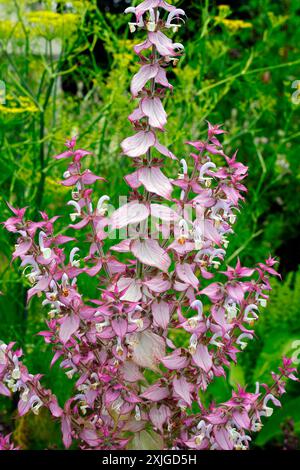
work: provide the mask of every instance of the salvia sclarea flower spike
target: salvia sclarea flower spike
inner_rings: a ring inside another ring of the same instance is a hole
[[[40,332],[54,353],[51,365],[58,361],[68,377],[74,380],[74,394],[60,406],[55,395],[42,387],[39,376],[31,375],[21,361],[21,350],[14,350],[14,344],[0,345],[0,394],[8,396],[16,392],[19,397],[19,413],[38,412],[42,406],[48,408],[54,418],[60,420],[64,445],[69,448],[74,440],[81,449],[117,449],[145,447],[150,439],[160,449],[204,449],[219,450],[248,449],[254,432],[259,431],[284,392],[287,379],[297,380],[290,359],[284,358],[278,373],[272,373],[272,386],[257,383],[253,393],[239,386],[226,402],[205,407],[200,398],[214,378],[227,376],[229,367],[254,336],[253,326],[269,297],[270,276],[278,276],[275,267],[277,261],[270,257],[253,268],[242,266],[240,262],[222,269],[228,241],[246,188],[243,182],[247,174],[247,167],[237,161],[237,154],[227,156],[220,141],[223,131],[222,126],[208,123],[207,140],[187,142],[193,149],[190,157],[178,160],[162,143],[167,121],[163,102],[166,94],[172,87],[167,78],[167,67],[177,62],[184,48],[167,37],[168,30],[176,32],[185,20],[184,12],[162,0],[148,0],[126,10],[134,16],[129,28],[146,30],[147,38],[135,47],[141,66],[131,82],[131,92],[138,105],[129,117],[134,133],[122,142],[123,155],[132,158],[134,172],[124,177],[130,189],[129,201],[118,209],[108,212],[109,197],[105,193],[95,198],[93,185],[104,179],[83,168],[82,160],[91,153],[76,147],[76,137],[67,142],[67,150],[54,158],[70,161],[61,183],[72,191],[67,207],[70,219],[69,229],[86,233],[86,248],[78,248],[75,237],[53,233],[56,217],[49,218],[43,211],[39,222],[25,220],[26,210],[10,207],[13,215],[3,223],[7,230],[18,236],[12,259],[20,258],[23,273],[29,283],[28,300],[37,295],[48,312],[45,331]],[[91,300],[79,288],[77,279],[82,276],[98,277],[99,289]],[[163,168],[165,158],[171,158],[179,169],[178,178],[168,178]],[[120,230],[127,234],[107,249],[106,239]],[[176,330],[185,334],[185,346],[176,346]]]

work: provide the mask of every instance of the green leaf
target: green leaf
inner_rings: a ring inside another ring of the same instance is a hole
[[[232,364],[229,374],[229,383],[234,387],[236,387],[238,385],[244,386],[245,384],[245,380],[244,371],[242,367],[243,366]]]

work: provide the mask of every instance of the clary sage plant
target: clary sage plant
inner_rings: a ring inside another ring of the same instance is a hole
[[[57,216],[51,217],[41,211],[41,220],[34,222],[25,219],[26,209],[10,208],[14,214],[4,224],[7,230],[18,235],[13,260],[20,258],[24,274],[30,284],[28,300],[37,295],[48,313],[45,331],[40,332],[53,351],[52,364],[58,361],[68,377],[75,382],[73,395],[63,404],[59,404],[55,394],[43,387],[41,376],[31,374],[21,360],[22,352],[13,343],[0,345],[0,393],[7,396],[18,395],[18,414],[38,413],[41,407],[48,407],[54,419],[60,420],[64,445],[68,448],[73,444],[82,449],[201,449],[221,450],[248,449],[253,434],[261,429],[264,419],[272,414],[274,406],[280,406],[279,398],[285,391],[286,379],[297,380],[290,359],[284,358],[278,373],[272,373],[272,386],[257,383],[253,391],[238,387],[225,403],[205,405],[203,398],[209,385],[218,377],[226,377],[230,366],[254,336],[253,328],[261,307],[265,307],[270,289],[269,277],[278,274],[274,268],[276,261],[271,257],[253,268],[243,267],[238,259],[235,266],[219,269],[224,263],[228,241],[246,188],[243,182],[247,174],[247,167],[225,152],[219,139],[224,132],[220,126],[208,123],[207,140],[186,142],[193,148],[189,158],[180,160],[180,172],[177,179],[168,178],[163,167],[167,158],[177,165],[177,158],[161,143],[167,120],[163,102],[172,87],[167,78],[167,68],[176,64],[185,49],[166,35],[184,24],[185,13],[162,0],[145,0],[136,7],[129,7],[126,12],[134,17],[129,24],[132,34],[137,30],[146,30],[147,38],[134,48],[141,67],[131,81],[131,93],[138,106],[129,117],[134,133],[121,143],[123,156],[132,158],[134,171],[124,177],[130,189],[127,203],[107,214],[109,196],[93,194],[93,184],[102,178],[82,166],[84,159],[90,152],[76,147],[75,136],[66,142],[67,150],[54,158],[68,162],[62,184],[73,189],[68,206],[72,223],[66,228],[86,233],[88,250],[81,254],[74,237],[55,233],[54,226]],[[92,299],[79,290],[77,279],[81,276],[98,277],[99,287]],[[14,449],[9,437],[0,437],[0,449]],[[177,331],[186,339],[183,345],[176,345]]]

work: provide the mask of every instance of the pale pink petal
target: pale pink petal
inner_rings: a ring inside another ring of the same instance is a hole
[[[124,379],[129,382],[136,382],[140,380],[144,380],[144,376],[143,375],[140,371],[138,366],[133,362],[128,360],[124,363],[123,370]]]
[[[49,403],[49,409],[53,417],[61,417],[63,413],[63,411],[58,404],[56,397],[53,396],[50,402]]]
[[[222,428],[218,428],[214,430],[214,432],[215,438],[217,443],[222,450],[233,450],[234,447],[233,444],[232,440],[230,438],[229,431],[226,429]]]
[[[148,192],[151,192],[156,194],[167,199],[171,199],[172,186],[168,178],[161,172],[160,168],[156,167],[144,167],[137,171],[139,180],[144,186]]]
[[[157,97],[152,98],[150,97],[146,97],[141,100],[141,105],[142,114],[148,117],[149,121],[149,125],[156,128],[163,129],[167,121],[167,115],[164,109],[160,99]]]
[[[150,32],[148,33],[148,37],[151,43],[156,46],[156,48],[159,54],[163,56],[168,56],[174,54],[174,48],[172,47],[172,43],[171,39],[166,36],[166,35],[159,31],[155,32]]]
[[[164,68],[160,67],[159,67],[156,73],[155,80],[155,82],[167,88],[172,89],[173,89],[173,87],[168,81],[166,71]]]
[[[77,162],[81,160],[84,157],[93,153],[91,152],[86,150],[80,149],[76,149],[74,153],[74,161]]]
[[[156,143],[154,145],[158,152],[165,156],[174,160],[177,160],[176,156],[163,145],[158,142],[158,140],[156,140]]]
[[[134,172],[125,176],[124,178],[127,184],[133,189],[138,189],[141,185],[141,183],[138,177],[139,172],[138,170]]]
[[[63,415],[61,422],[61,427],[63,438],[63,442],[66,448],[68,448],[71,446],[72,442],[72,434],[71,419],[69,416],[65,415]]]
[[[170,319],[170,307],[168,303],[164,301],[159,302],[155,300],[152,305],[152,313],[154,321],[154,325],[157,326],[162,327],[164,330],[168,327]]]
[[[197,346],[196,353],[192,355],[193,361],[196,365],[202,369],[207,373],[211,369],[212,365],[212,359],[208,351],[208,349],[206,345],[201,344]]]
[[[122,296],[120,300],[131,302],[138,302],[141,298],[142,297],[141,288],[140,284],[133,278],[126,278],[122,277],[124,278],[120,278],[117,284],[118,289],[122,292],[125,291]]]
[[[128,117],[131,123],[132,122],[138,121],[144,117],[145,117],[145,115],[141,109],[141,107],[139,107],[133,111]]]
[[[179,351],[175,350],[172,354],[168,356],[163,358],[161,362],[162,362],[164,366],[170,370],[176,370],[181,369],[187,366],[189,361],[188,360],[185,356],[181,356]]]
[[[138,93],[142,90],[147,82],[153,78],[158,74],[160,68],[158,64],[149,64],[147,65],[143,65],[140,69],[137,74],[135,74],[132,80],[131,85],[131,92],[133,97],[137,97]]]
[[[29,250],[30,249],[32,244],[32,240],[30,239],[26,241],[23,241],[17,245],[12,257],[13,257],[14,260],[15,258],[24,256]]]
[[[173,250],[182,255],[185,254],[186,254],[194,250],[195,249],[195,245],[194,242],[189,241],[185,241],[185,243],[183,244],[181,244],[176,240],[169,245],[168,250]]]
[[[60,184],[61,184],[68,187],[72,186],[76,184],[80,177],[80,175],[73,175],[60,182]]]
[[[131,246],[131,250],[134,255],[138,260],[147,265],[155,267],[162,270],[162,271],[167,272],[170,266],[171,262],[169,255],[166,252],[159,244],[157,240],[151,239],[144,240],[134,240]]]
[[[10,390],[2,383],[0,383],[0,395],[8,396],[8,398],[11,394]]]
[[[243,289],[241,285],[237,283],[238,284],[227,284],[227,292],[231,299],[239,303],[240,303],[243,301],[244,297],[244,293]]]
[[[126,320],[121,318],[116,318],[111,321],[111,325],[116,335],[122,338],[126,335],[127,331],[127,328],[128,324]]]
[[[111,247],[110,248],[111,250],[116,251],[122,253],[131,251],[130,250],[130,245],[132,241],[131,239],[127,239],[123,240],[119,243],[118,244]]]
[[[221,236],[220,234],[213,224],[213,223],[207,220],[205,220],[204,223],[204,237],[212,241],[218,245],[220,245],[221,241]]]
[[[149,215],[149,209],[143,204],[138,201],[133,201],[124,205],[115,211],[112,215],[110,219],[111,229],[120,229],[130,224],[138,223],[144,221]]]
[[[84,271],[85,273],[91,277],[93,277],[97,275],[100,271],[102,268],[102,261],[103,260],[99,259],[94,266],[93,266],[89,268],[85,268]]]
[[[60,341],[64,344],[68,341],[73,333],[76,332],[79,326],[80,320],[78,316],[74,314],[71,314],[66,317],[60,327],[59,335]]]
[[[150,39],[146,39],[145,41],[141,43],[134,46],[134,50],[137,55],[140,55],[142,51],[143,51],[151,47],[152,45],[152,43],[148,40]]]
[[[21,399],[18,403],[18,412],[20,416],[24,416],[30,409],[31,407],[29,399],[25,401]]]
[[[173,387],[175,394],[185,401],[188,406],[191,406],[192,402],[191,397],[191,386],[184,377],[176,378],[176,376],[173,380]]]
[[[72,156],[73,156],[73,152],[69,150],[66,151],[60,154],[53,157],[53,158],[58,159],[68,158]]]
[[[197,289],[199,284],[199,280],[197,278],[194,274],[193,270],[190,264],[186,263],[182,263],[184,264],[178,264],[176,267],[176,271],[177,275],[181,281],[192,286],[196,289]]]
[[[165,292],[171,288],[171,284],[169,280],[164,278],[162,275],[160,275],[146,281],[145,280],[143,284],[150,290],[156,293],[161,293]]]
[[[92,429],[84,428],[79,435],[80,438],[87,443],[90,447],[94,447],[98,446],[100,439],[99,441],[99,437],[94,429]]]
[[[114,258],[110,258],[107,263],[109,269],[112,274],[122,273],[126,271],[126,266],[125,264],[120,262]]]
[[[125,139],[121,144],[122,149],[124,154],[130,157],[137,157],[146,154],[150,147],[154,146],[156,142],[155,134],[151,131],[141,131],[136,134],[132,136]]]
[[[28,301],[37,293],[45,291],[48,287],[50,282],[50,278],[43,276],[37,283],[35,286],[28,290],[27,297]]]
[[[177,12],[183,11],[184,10],[176,9],[176,7],[163,0],[160,0],[159,5],[162,8],[169,12],[173,12],[172,18],[173,17],[175,16]]]
[[[217,283],[212,283],[200,291],[201,294],[205,294],[206,295],[214,302],[218,301],[222,299],[224,295],[222,291],[221,286]]]
[[[92,172],[88,170],[84,172],[81,178],[82,182],[87,185],[95,183],[98,180],[103,180],[104,178],[98,176],[92,173]]]
[[[148,368],[152,370],[158,370],[157,366],[160,361],[165,353],[165,343],[164,339],[150,331],[145,330],[145,331],[135,334],[134,335],[134,339],[132,342],[132,360],[139,366]]]
[[[155,404],[150,410],[149,415],[151,421],[154,426],[162,432],[164,423],[166,423],[171,414],[170,409],[165,405],[161,405],[158,409]]]
[[[178,220],[179,218],[179,214],[174,210],[167,206],[159,204],[151,204],[150,208],[151,210],[151,215],[156,218],[166,222],[174,222]]]
[[[248,414],[246,410],[234,410],[232,416],[235,423],[239,428],[250,429],[251,422],[250,421]]]
[[[172,18],[175,16],[177,11],[182,11],[171,5],[167,2],[163,0],[145,0],[137,6],[135,12],[138,20],[147,10],[159,7],[164,9],[169,12],[174,12]]]
[[[155,385],[152,385],[148,388],[140,395],[141,397],[154,402],[159,402],[164,399],[165,399],[169,396],[169,392],[167,388],[165,387],[160,386],[157,384],[153,384]]]
[[[69,227],[75,229],[75,230],[79,230],[83,228],[87,225],[88,225],[89,221],[89,219],[87,216],[85,219],[84,217],[81,221],[76,224],[70,224]]]
[[[179,292],[183,292],[187,290],[189,286],[189,285],[185,283],[181,283],[181,282],[175,280],[174,285],[173,283],[174,290],[178,291]]]

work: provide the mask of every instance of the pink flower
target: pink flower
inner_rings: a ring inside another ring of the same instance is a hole
[[[169,393],[168,389],[164,387],[162,387],[159,383],[155,383],[148,388],[141,395],[141,397],[154,402],[158,402],[168,397]]]
[[[182,44],[178,43],[173,43],[166,35],[159,31],[155,32],[149,32],[147,40],[140,44],[134,47],[135,52],[140,56],[141,52],[155,46],[158,52],[162,56],[167,57],[172,56],[176,56],[181,54],[184,48]]]
[[[222,427],[218,427],[214,432],[214,436],[219,449],[224,450],[233,450],[234,446],[229,434],[228,430]]]
[[[153,131],[141,131],[136,134],[123,140],[121,146],[124,154],[130,157],[135,158],[144,155],[148,152],[151,147],[155,147],[158,151],[160,153],[172,159],[176,158],[168,149],[159,143]]]
[[[185,284],[190,285],[195,289],[197,289],[199,284],[199,281],[195,275],[194,276],[193,268],[190,264],[186,263],[182,263],[184,264],[178,264],[176,268],[176,272],[179,279],[185,283]]]
[[[175,397],[179,397],[178,398],[183,400],[187,406],[191,406],[192,402],[191,396],[191,392],[194,390],[194,386],[190,383],[183,376],[179,378],[174,377],[173,382],[173,388]]]
[[[159,128],[160,130],[164,130],[164,127],[167,121],[167,115],[164,109],[159,97],[146,97],[142,98],[139,104],[139,108],[134,111],[129,117],[130,122],[135,122],[140,120],[145,117],[147,117],[150,126],[155,128]]]
[[[129,186],[130,186],[134,189],[136,189],[143,185],[147,191],[158,195],[167,199],[171,199],[172,185],[170,181],[162,172],[159,167],[141,167],[140,169],[130,175],[126,175],[125,179]]]
[[[131,84],[131,92],[133,97],[137,97],[139,93],[143,90],[148,81],[152,80],[153,78],[155,83],[167,88],[172,89],[172,85],[168,82],[165,69],[164,69],[156,63],[150,64],[143,65],[137,74],[133,78]]]
[[[156,407],[155,405],[151,407],[149,414],[150,419],[155,428],[157,428],[162,434],[164,424],[168,422],[168,421],[171,416],[171,412],[169,408],[165,405],[161,405],[160,407]]]
[[[154,321],[154,324],[164,329],[164,330],[168,327],[170,319],[170,307],[168,303],[164,301],[158,302],[159,301],[154,301],[151,308]]]
[[[3,222],[5,228],[10,232],[11,232],[15,233],[22,228],[23,222],[23,218],[25,214],[27,208],[17,209],[12,206],[9,203],[8,206],[13,213],[15,217],[11,217],[7,219],[7,220]]]
[[[4,436],[1,433],[0,436],[0,451],[6,451],[19,450],[19,448],[14,446],[14,445],[11,441],[11,434]]]
[[[164,366],[171,370],[177,370],[182,369],[187,366],[188,362],[189,362],[187,358],[181,355],[180,351],[176,350],[169,356],[165,357],[162,360],[162,364],[163,362]]]
[[[74,314],[73,314],[66,316],[61,324],[60,329],[59,335],[61,342],[65,344],[70,338],[78,329],[80,320],[79,317]]]
[[[206,372],[209,372],[212,366],[212,358],[208,351],[208,347],[202,344],[199,344],[197,347],[196,352],[192,355],[193,361],[195,364]]]
[[[175,7],[167,3],[166,1],[162,0],[146,0],[139,4],[136,8],[136,13],[137,17],[141,17],[144,13],[150,9],[159,7],[164,9],[170,12],[171,11],[175,9]]]
[[[126,226],[130,224],[135,224],[143,221],[147,219],[150,213],[148,207],[143,204],[136,201],[131,201],[130,203],[126,204],[114,212],[111,217],[110,220],[111,227],[119,229]]]
[[[144,240],[134,240],[131,246],[131,250],[136,258],[146,265],[153,266],[165,272],[169,269],[171,262],[169,255],[161,248],[157,240],[149,239]]]

